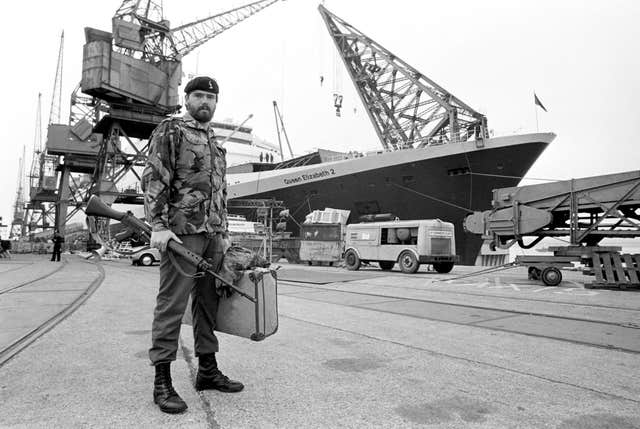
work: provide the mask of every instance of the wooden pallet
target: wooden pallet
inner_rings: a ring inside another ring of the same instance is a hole
[[[640,287],[640,254],[627,254],[621,255],[616,252],[598,252],[593,254],[592,258],[593,264],[593,270],[596,281],[585,285],[586,288],[592,289],[598,287],[617,287],[621,289],[625,289],[629,287]]]

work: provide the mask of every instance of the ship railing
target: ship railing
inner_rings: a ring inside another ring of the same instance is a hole
[[[385,151],[375,151],[363,153],[355,151],[346,153],[342,154],[337,154],[326,157],[326,162],[330,162],[351,159],[358,158],[371,155],[379,154]]]

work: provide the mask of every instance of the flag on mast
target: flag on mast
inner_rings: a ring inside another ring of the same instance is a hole
[[[534,103],[540,107],[546,112],[547,112],[547,110],[541,102],[540,100],[534,92]]]

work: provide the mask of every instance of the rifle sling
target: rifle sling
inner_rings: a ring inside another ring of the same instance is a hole
[[[179,274],[188,278],[199,278],[204,276],[206,274],[203,272],[197,272],[194,274],[190,274],[184,271],[180,266],[180,265],[176,259],[174,253],[170,250],[168,248],[166,252],[168,256],[170,261]]]

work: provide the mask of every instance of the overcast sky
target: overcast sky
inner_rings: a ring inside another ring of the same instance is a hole
[[[464,0],[453,2],[415,0],[327,0],[325,6],[477,110],[485,114],[496,136],[537,131],[533,95],[534,89],[549,112],[538,111],[538,130],[553,132],[558,136],[529,172],[528,177],[562,179],[638,169],[640,162],[636,133],[640,120],[640,1]],[[286,0],[275,4],[204,45],[184,58],[183,72],[209,74],[219,81],[221,93],[216,119],[234,118],[238,123],[251,114],[255,115],[248,123],[261,138],[277,143],[272,101],[277,99],[294,152],[301,154],[319,147],[337,150],[372,150],[382,148],[317,10],[317,0]],[[0,33],[4,61],[0,71],[0,83],[4,100],[0,105],[1,166],[0,212],[4,225],[11,222],[16,192],[18,162],[25,144],[28,152],[25,170],[29,169],[34,142],[37,93],[42,92],[43,137],[46,131],[61,29],[65,31],[62,118],[67,122],[70,93],[80,80],[85,26],[111,31],[111,18],[121,1],[52,1],[8,2],[2,6],[4,18]],[[165,15],[174,27],[245,3],[238,1],[164,0]],[[332,95],[335,91],[343,95],[343,115],[336,118]],[[326,77],[321,87],[320,76]]]

